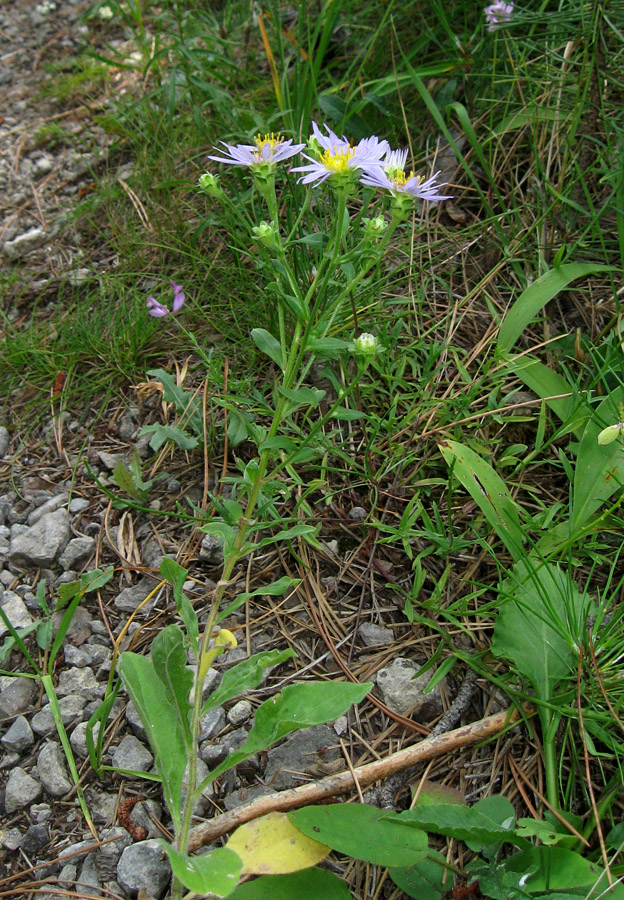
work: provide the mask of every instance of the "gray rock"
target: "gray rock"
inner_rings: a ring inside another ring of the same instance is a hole
[[[171,872],[169,861],[166,852],[157,840],[150,839],[130,845],[123,851],[117,867],[117,878],[120,886],[132,896],[135,896],[142,887],[147,895],[159,898],[163,895],[169,883]]]
[[[105,623],[99,623],[91,617],[87,610],[78,605],[66,634],[65,640],[75,646],[80,646],[86,642],[91,635],[94,628]],[[55,632],[56,633],[62,619],[65,610],[54,613],[52,618]],[[107,633],[104,626],[105,633]]]
[[[91,852],[85,858],[81,868],[79,880],[81,885],[88,886],[87,891],[89,895],[96,896],[100,895],[101,882],[99,877],[98,868],[98,852]]]
[[[84,498],[78,497],[73,497],[69,503],[69,512],[72,514],[77,514],[84,511],[90,506],[90,502]]]
[[[133,732],[142,742],[147,742],[148,738],[139,715],[132,701],[128,701],[125,712],[125,717]]]
[[[126,735],[122,740],[115,750],[112,757],[112,765],[116,768],[139,771],[148,771],[151,767],[153,763],[153,759],[152,755],[142,743],[137,738],[132,735]]]
[[[51,807],[48,803],[32,804],[29,811],[32,820],[36,823],[48,822],[51,817],[52,813]]]
[[[0,693],[0,717],[9,718],[22,714],[30,710],[37,694],[37,687],[33,680],[25,678],[16,677],[11,679],[11,683],[4,689]]]
[[[328,773],[324,770],[328,763],[340,758],[342,754],[334,730],[328,726],[322,725],[297,731],[290,736],[279,746],[269,751],[263,780],[275,790],[291,788],[294,783],[311,774],[315,776]]]
[[[15,751],[7,751],[0,760],[0,769],[10,769],[18,763],[20,758],[20,754]]]
[[[8,749],[13,751],[22,752],[28,749],[34,745],[34,734],[28,721],[24,716],[20,715],[15,720],[1,739],[2,744]]]
[[[217,535],[206,534],[201,543],[198,553],[199,559],[203,560],[211,564],[221,564],[224,560],[224,543],[222,538]]]
[[[12,828],[7,831],[1,833],[0,841],[0,845],[6,849],[13,851],[17,850],[20,846],[23,837],[21,831],[17,828]]]
[[[370,623],[362,623],[359,627],[358,632],[358,636],[365,646],[386,646],[392,643],[394,639],[394,634],[392,629],[380,626]]]
[[[0,458],[5,456],[8,450],[9,442],[9,433],[6,427],[0,425]]]
[[[125,414],[120,417],[118,428],[118,435],[121,440],[128,441],[132,439],[137,431],[137,424],[131,415]]]
[[[350,509],[348,514],[349,518],[353,521],[362,521],[366,519],[367,514],[365,509],[359,506],[355,506]]]
[[[60,508],[64,507],[67,502],[67,495],[63,493],[52,496],[40,505],[29,513],[27,519],[27,524],[31,526],[35,525],[38,521],[46,515]]]
[[[227,714],[227,719],[232,725],[237,726],[249,719],[253,712],[253,706],[250,701],[243,699],[235,703],[230,709]]]
[[[73,723],[78,719],[82,719],[84,708],[86,704],[86,699],[80,695],[76,694],[70,694],[59,699],[59,708],[63,724],[67,726]],[[48,704],[32,717],[31,722],[32,728],[34,732],[41,736],[48,736],[55,733],[57,729],[50,704]]]
[[[20,767],[14,767],[9,775],[6,786],[5,795],[5,808],[8,815],[18,810],[26,807],[39,797],[42,791],[42,785],[25,771]]]
[[[392,663],[378,671],[376,680],[384,702],[388,707],[402,715],[409,713],[423,717],[431,718],[442,712],[442,704],[439,684],[429,693],[425,694],[424,689],[434,674],[431,670],[418,677],[419,668],[411,659],[397,657]]]
[[[11,259],[17,259],[22,258],[29,254],[32,250],[36,249],[46,243],[48,236],[45,230],[40,227],[33,227],[26,232],[19,235],[12,240],[5,242],[2,249],[5,255]]]
[[[87,562],[94,552],[95,544],[94,538],[87,536],[81,536],[70,540],[62,554],[59,557],[58,562],[65,570],[78,569]]]
[[[88,755],[88,749],[86,739],[87,721],[79,722],[70,734],[70,743],[73,750],[76,755],[85,759]],[[99,734],[100,726],[100,722],[96,722],[93,729],[93,741],[96,742]]]
[[[200,742],[207,740],[222,730],[226,723],[226,718],[225,713],[222,707],[217,707],[208,711],[200,720],[200,733],[199,738]]]
[[[66,664],[75,668],[82,668],[90,666],[93,662],[93,657],[88,644],[81,647],[76,647],[70,644],[64,645],[64,656]]]
[[[33,620],[22,598],[14,592],[9,590],[4,590],[0,604],[3,611],[11,624],[15,628],[22,628],[31,624]],[[8,633],[8,629],[3,619],[0,619],[0,638]]]
[[[210,801],[214,796],[214,788],[211,782],[204,789],[196,801],[193,808],[193,814],[200,817],[205,816],[211,805]],[[201,758],[197,758],[197,786],[209,775],[209,770],[205,762]],[[188,764],[183,777],[182,793],[181,794],[183,804],[186,798],[188,775]]]
[[[20,846],[23,851],[28,854],[33,854],[40,850],[48,844],[50,840],[48,828],[46,824],[34,824],[29,827],[24,835]]]
[[[63,670],[60,675],[57,687],[57,693],[59,697],[71,694],[77,694],[85,698],[85,701],[91,700],[95,697],[101,696],[106,687],[97,682],[93,669],[87,666],[82,668],[71,668]]]
[[[71,887],[76,882],[77,874],[77,866],[70,863],[63,866],[58,876],[59,885],[66,888]]]
[[[50,742],[45,744],[39,753],[37,760],[37,770],[41,783],[46,791],[53,796],[60,797],[67,793],[72,788],[72,784],[68,777],[62,752],[59,744],[55,742]]]
[[[17,535],[11,537],[9,555],[10,560],[13,564],[39,568],[51,566],[66,546],[70,536],[68,513],[66,509],[59,509],[44,516],[36,524]]]
[[[141,602],[142,603],[159,582],[149,576],[145,576],[136,584],[128,587],[122,590],[113,601],[116,608],[123,612],[134,612]],[[149,602],[142,607],[141,612],[145,614],[150,612],[161,595],[160,590]]]

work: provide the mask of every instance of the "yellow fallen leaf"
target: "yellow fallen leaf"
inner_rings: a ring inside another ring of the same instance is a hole
[[[274,812],[239,827],[231,836],[226,845],[242,859],[244,867],[241,876],[287,874],[316,865],[330,853],[330,848],[306,836],[291,824],[286,813]]]

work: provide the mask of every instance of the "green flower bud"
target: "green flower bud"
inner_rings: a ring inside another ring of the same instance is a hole
[[[387,227],[387,223],[383,216],[378,216],[372,219],[366,218],[363,219],[363,226],[366,236],[370,238],[381,238]]]
[[[378,351],[378,340],[375,335],[368,333],[362,333],[354,340],[354,353],[367,356],[374,356]]]
[[[259,225],[252,228],[254,238],[264,245],[270,248],[276,248],[281,244],[281,238],[279,232],[274,224],[264,221]]]
[[[624,423],[619,423],[607,427],[600,432],[597,439],[599,445],[608,445],[615,441],[624,426]]]
[[[219,182],[219,176],[209,173],[204,173],[198,178],[199,188],[210,196],[217,197],[222,197],[223,192]]]

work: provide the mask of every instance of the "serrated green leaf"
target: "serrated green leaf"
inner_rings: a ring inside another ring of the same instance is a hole
[[[197,894],[203,894],[213,897],[229,897],[237,886],[242,868],[242,862],[235,852],[224,847],[213,850],[197,856],[189,856],[178,851],[172,845],[160,841],[169,857],[173,873],[186,888]]]
[[[357,859],[383,866],[408,866],[425,857],[428,841],[426,833],[406,825],[398,819],[388,820],[386,811],[364,804],[334,804],[307,807],[288,813],[291,822],[305,834],[338,851]]]

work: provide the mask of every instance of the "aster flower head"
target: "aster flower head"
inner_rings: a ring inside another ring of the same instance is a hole
[[[405,172],[408,150],[388,150],[380,164],[373,167],[364,167],[364,173],[361,178],[361,182],[366,185],[390,191],[394,195],[408,195],[415,199],[420,199],[435,202],[450,199],[450,195],[440,195],[437,190],[444,185],[436,183],[439,171],[428,179],[415,175],[414,171]]]
[[[313,133],[307,146],[315,155],[302,154],[309,164],[293,167],[291,171],[305,173],[297,180],[304,184],[320,184],[331,178],[336,187],[346,187],[355,183],[360,171],[366,166],[373,167],[380,164],[381,157],[389,150],[388,142],[375,136],[363,139],[353,147],[344,136],[341,138],[325,125],[326,135],[313,123]]]
[[[286,140],[279,134],[271,132],[263,135],[259,134],[255,137],[253,145],[240,144],[236,145],[231,145],[221,141],[225,149],[215,148],[223,155],[219,156],[212,155],[207,158],[222,163],[253,168],[270,166],[272,170],[276,164],[292,157],[305,147],[305,144],[293,144],[293,140]]]
[[[488,26],[488,31],[493,32],[500,26],[510,21],[514,7],[513,0],[510,2],[504,2],[504,0],[495,0],[492,4],[484,8],[484,12]]]
[[[171,311],[151,295],[147,299],[146,304],[149,314],[154,317],[159,318],[167,316],[171,312],[175,314],[180,311],[185,302],[185,296],[183,287],[171,281],[174,294],[172,307]]]

